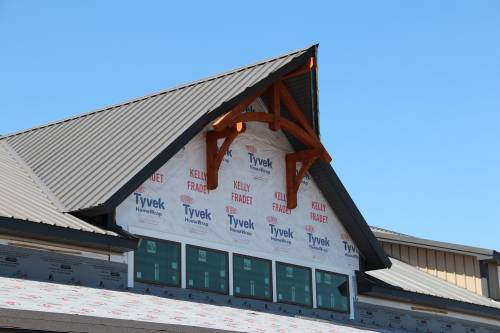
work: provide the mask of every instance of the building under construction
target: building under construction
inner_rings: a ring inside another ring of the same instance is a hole
[[[499,255],[496,251],[426,240],[368,226],[330,163],[335,152],[327,152],[320,139],[317,45],[95,111],[0,137],[0,332],[8,332],[320,332],[500,332]]]

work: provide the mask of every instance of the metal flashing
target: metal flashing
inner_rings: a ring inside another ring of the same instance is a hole
[[[120,252],[127,252],[135,249],[138,244],[138,239],[136,238],[94,233],[70,228],[43,223],[39,223],[16,219],[14,218],[0,217],[0,233],[4,234],[32,239],[42,240],[71,245],[75,245],[87,248],[92,248],[109,251]]]
[[[441,251],[450,252],[466,255],[478,257],[479,260],[485,260],[490,259],[494,260],[500,258],[499,254],[494,250],[458,244],[425,239],[392,231],[371,226],[372,231],[379,241],[408,245],[427,248]]]

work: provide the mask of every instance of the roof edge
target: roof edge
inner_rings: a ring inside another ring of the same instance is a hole
[[[482,317],[496,319],[500,318],[500,309],[485,306],[441,297],[423,294],[404,290],[390,285],[373,277],[362,274],[357,275],[358,294],[391,300],[401,302],[428,306],[472,315]]]
[[[402,244],[431,248],[434,249],[449,252],[453,252],[467,255],[478,256],[483,256],[479,259],[494,259],[496,251],[495,250],[476,247],[452,243],[437,241],[401,234],[390,234],[376,231],[372,231],[379,241],[396,242]],[[484,258],[485,256],[489,258]]]
[[[14,218],[0,217],[0,233],[16,236],[67,244],[68,245],[78,245],[83,247],[104,250],[110,250],[118,252],[127,252],[137,248],[138,238],[123,235],[115,236],[84,231],[67,228],[41,223],[32,222]]]
[[[115,331],[132,333],[155,332],[199,333],[237,333],[237,331],[206,327],[194,326],[170,323],[149,322],[145,320],[140,320],[120,319],[103,316],[98,316],[82,315],[75,313],[68,313],[10,308],[0,308],[0,325],[9,329],[2,328],[2,332],[16,333],[29,332],[33,333],[40,332],[109,332]]]
[[[350,235],[355,239],[364,239],[356,244],[367,260],[366,266],[362,269],[371,270],[389,268],[393,265],[390,260],[366,222],[364,218],[333,168],[330,164],[328,164],[316,161],[311,168],[310,172],[313,177],[320,173],[327,175],[328,184],[323,184],[323,182],[316,182],[325,196],[328,198],[326,185],[336,192],[334,194],[337,200],[329,202],[331,206],[335,207],[335,213]]]
[[[273,57],[265,59],[249,65],[242,66],[211,76],[181,84],[179,84],[170,88],[140,96],[135,98],[112,104],[86,112],[66,118],[65,118],[30,128],[5,134],[0,136],[0,140],[5,139],[36,130],[41,129],[69,121],[75,120],[84,117],[112,109],[129,104],[139,102],[149,98],[168,93],[196,85],[202,83],[210,81],[254,67],[258,66],[270,61],[279,59],[315,48],[320,44],[313,44],[311,46],[286,53]]]
[[[264,79],[249,87],[240,94],[225,102],[209,113],[207,113],[200,118],[146,165],[135,175],[124,184],[110,197],[103,203],[96,207],[88,207],[73,212],[110,212],[115,208],[153,173],[156,171],[175,155],[184,146],[209,123],[229,111],[242,101],[254,95],[259,91],[263,90],[275,81],[284,75],[296,69],[314,54],[315,56],[316,46],[312,46],[304,53],[298,56],[274,72]]]

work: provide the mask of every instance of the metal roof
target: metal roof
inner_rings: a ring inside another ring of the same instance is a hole
[[[500,311],[500,303],[486,297],[477,294],[434,276],[419,269],[393,258],[390,258],[392,265],[390,269],[373,270],[365,273],[368,275],[394,287],[399,288],[405,291],[457,301],[499,309]]]
[[[302,66],[317,53],[317,44],[307,48],[241,68],[154,94],[39,127],[8,135],[3,138],[44,188],[44,192],[61,212],[70,212],[79,216],[93,216],[105,214],[111,216],[113,209],[185,145],[209,123],[230,110],[243,100],[261,93],[276,80]],[[366,270],[387,267],[390,263],[362,216],[330,165],[319,165],[318,161],[311,169],[312,174],[348,232],[356,243],[363,257]],[[314,129],[319,134],[317,77],[315,71],[284,81]]]
[[[204,115],[211,112],[269,76],[274,72],[307,52],[309,48],[295,52],[209,78],[184,85],[155,94],[26,131],[6,136],[5,139],[60,202],[64,211],[75,211],[101,205],[115,193],[134,175],[144,168],[150,161],[167,147],[188,128]]]
[[[382,228],[374,226],[370,226],[372,232],[376,232],[380,234],[387,234],[396,235],[405,236],[409,236],[409,235],[401,233],[395,231]]]
[[[43,189],[43,185],[36,178],[18,157],[10,147],[6,140],[0,138],[0,198],[0,216],[15,220],[46,224],[59,227],[114,236],[118,235],[111,231],[105,230],[81,220],[69,214],[58,211],[54,198],[49,197]]]
[[[275,333],[282,332],[298,333],[307,332],[313,333],[330,332],[376,332],[368,328],[355,327],[346,322],[342,323],[288,316],[229,307],[133,293],[43,282],[0,277],[0,326],[61,332],[175,332],[204,332],[208,333],[237,332]]]
[[[382,241],[400,244],[433,249],[441,251],[450,252],[473,256],[477,257],[481,260],[500,260],[500,253],[494,250],[458,244],[425,239],[400,233],[393,231],[372,226],[370,226],[372,231],[379,241]]]

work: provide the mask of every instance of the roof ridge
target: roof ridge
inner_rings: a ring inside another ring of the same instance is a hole
[[[371,225],[369,227],[373,229],[379,230],[383,232],[391,233],[403,236],[414,237],[415,237],[408,234],[406,234],[392,230],[375,226]]]
[[[248,65],[239,67],[211,76],[205,78],[192,81],[183,84],[177,85],[167,89],[141,96],[136,98],[113,104],[87,112],[37,126],[10,133],[4,135],[0,135],[0,140],[31,132],[37,130],[74,120],[96,114],[129,104],[136,103],[147,99],[191,87],[200,84],[218,79],[246,70],[265,64],[269,62],[278,60],[307,50],[318,45],[317,43],[310,46],[274,57],[273,57]]]
[[[417,243],[423,245],[428,245],[432,243],[436,247],[452,249],[457,249],[463,252],[473,253],[487,255],[493,255],[497,251],[491,248],[479,247],[479,246],[463,244],[455,242],[443,241],[434,239],[426,238],[418,236],[395,232],[390,230],[372,226],[369,227],[376,230],[373,230],[373,232],[379,232],[383,233],[384,231],[389,235],[385,237],[382,235],[378,236],[376,235],[377,238],[381,238],[384,240],[391,240],[390,236],[399,236],[403,237],[408,238],[408,241],[419,241],[425,243]],[[427,244],[424,242],[428,242]]]
[[[57,198],[53,193],[34,172],[19,155],[15,150],[9,143],[8,140],[1,140],[5,137],[0,137],[0,142],[4,144],[4,147],[7,152],[21,169],[27,174],[30,179],[38,189],[47,199],[49,203],[53,205],[55,209],[62,213],[65,211],[65,207]]]

